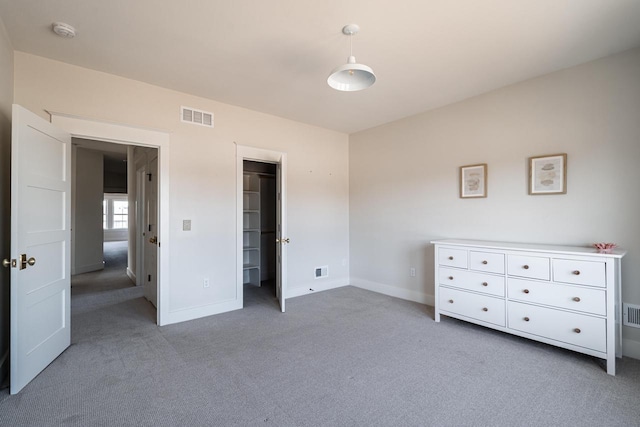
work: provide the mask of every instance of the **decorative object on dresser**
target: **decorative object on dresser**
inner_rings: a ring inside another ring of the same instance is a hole
[[[617,244],[613,243],[594,243],[593,246],[599,251],[597,252],[605,253],[609,253],[614,250],[617,246]]]
[[[532,157],[529,158],[529,195],[535,195],[562,194],[566,194],[566,172],[567,154],[560,154]]]
[[[617,249],[603,254],[593,247],[580,247],[449,239],[432,241],[435,247],[435,321],[439,323],[441,314],[505,332],[597,357],[606,360],[607,374],[615,375],[616,357],[621,357],[621,259],[627,252]]]
[[[487,197],[487,164],[477,164],[460,167],[460,198],[483,198]]]

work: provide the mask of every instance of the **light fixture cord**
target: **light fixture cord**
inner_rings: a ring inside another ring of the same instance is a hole
[[[353,34],[351,31],[350,36],[350,56],[353,56],[352,50],[353,44]]]

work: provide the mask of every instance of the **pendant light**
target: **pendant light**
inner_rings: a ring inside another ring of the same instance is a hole
[[[350,56],[348,57],[347,64],[342,65],[335,68],[327,79],[327,83],[334,89],[341,91],[357,91],[369,88],[375,83],[376,77],[372,69],[366,65],[357,63],[352,51],[352,37],[359,32],[359,26],[355,24],[351,24],[345,26],[341,31],[346,35],[350,36]]]

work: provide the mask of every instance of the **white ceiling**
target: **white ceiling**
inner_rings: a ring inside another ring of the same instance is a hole
[[[352,133],[477,95],[509,84],[640,46],[640,0],[223,0],[0,0],[0,15],[8,31],[14,49],[212,99],[343,132]],[[347,61],[349,41],[340,31],[348,23],[360,24],[361,33],[354,37],[354,53],[358,61],[373,67],[378,79],[372,88],[359,92],[343,93],[330,89],[325,80],[333,68]],[[61,39],[50,30],[53,21],[64,21],[77,28],[76,39]]]

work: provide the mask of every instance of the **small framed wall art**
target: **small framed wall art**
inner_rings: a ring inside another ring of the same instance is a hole
[[[482,198],[487,197],[487,164],[477,164],[460,167],[460,198]]]
[[[567,154],[560,154],[532,157],[529,158],[529,195],[560,194],[566,194],[566,170]]]

